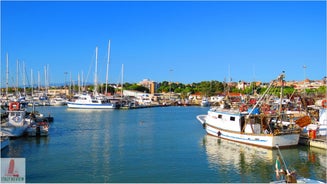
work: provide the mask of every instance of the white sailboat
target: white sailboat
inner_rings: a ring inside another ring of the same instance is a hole
[[[72,102],[67,102],[68,109],[69,108],[88,109],[114,109],[116,108],[116,104],[115,103],[111,103],[106,100],[101,99],[103,98],[98,98],[97,87],[97,67],[98,51],[98,47],[96,47],[96,55],[95,70],[94,89],[95,87],[94,94],[95,95],[85,94],[80,95],[76,101]]]

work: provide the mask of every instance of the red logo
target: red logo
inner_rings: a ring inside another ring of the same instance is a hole
[[[11,159],[9,163],[9,165],[7,173],[4,175],[7,176],[19,177],[19,175],[17,171],[15,169],[15,163],[14,159]]]

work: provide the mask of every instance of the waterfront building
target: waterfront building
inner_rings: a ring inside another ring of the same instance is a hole
[[[157,82],[152,81],[148,79],[143,79],[140,83],[139,81],[139,85],[140,85],[149,89],[150,93],[153,94],[155,93],[158,87],[158,86]]]
[[[49,95],[52,96],[65,95],[69,95],[69,89],[49,89],[48,92]]]

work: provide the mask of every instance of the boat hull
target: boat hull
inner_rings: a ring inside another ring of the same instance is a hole
[[[40,127],[39,130],[36,126],[35,128],[28,128],[26,131],[27,135],[32,137],[41,136],[48,136],[48,128],[44,128]]]
[[[1,135],[1,150],[7,147],[8,145],[9,147],[9,140],[8,136],[2,137]]]
[[[225,139],[242,143],[257,146],[268,148],[274,148],[277,144],[280,147],[294,146],[298,144],[300,134],[286,134],[282,135],[262,134],[245,134],[247,133],[242,134],[237,132],[228,131],[206,124],[205,127],[206,132],[210,135],[218,137]]]
[[[278,144],[280,148],[281,147],[285,147],[298,145],[300,135],[299,133],[274,135],[275,134],[260,134],[246,133],[242,133],[234,131],[226,130],[222,128],[213,125],[211,125],[215,123],[209,123],[213,120],[209,121],[208,120],[208,115],[198,115],[196,118],[198,119],[203,126],[203,127],[206,131],[206,133],[213,136],[222,138],[224,139],[233,141],[246,144],[251,145],[267,148],[275,148],[276,144]]]
[[[1,131],[3,132],[10,137],[17,137],[22,136],[27,128],[27,125],[22,126],[18,127],[12,126],[5,126],[1,127]]]
[[[71,103],[67,103],[68,108],[86,109],[114,109],[117,107],[113,104],[87,104]]]

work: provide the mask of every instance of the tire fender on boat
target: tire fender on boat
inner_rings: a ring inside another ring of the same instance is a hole
[[[218,138],[219,137],[221,136],[221,132],[219,130],[217,134],[218,134]]]
[[[206,123],[203,123],[202,125],[204,130],[206,127]]]

